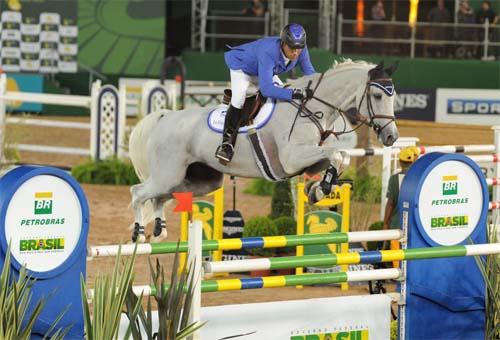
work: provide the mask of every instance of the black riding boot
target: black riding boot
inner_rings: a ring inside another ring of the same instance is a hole
[[[241,109],[236,108],[230,105],[227,111],[224,124],[222,144],[218,147],[215,155],[221,163],[225,165],[230,162],[233,156],[234,152],[234,147],[236,140],[238,132],[239,127],[241,123]]]

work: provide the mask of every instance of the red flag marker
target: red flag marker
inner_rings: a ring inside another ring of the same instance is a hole
[[[173,195],[174,197],[178,202],[176,206],[173,211],[176,212],[192,212],[192,208],[193,194],[192,192],[174,192]]]

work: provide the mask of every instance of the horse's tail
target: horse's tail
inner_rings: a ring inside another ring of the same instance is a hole
[[[158,121],[166,111],[162,109],[161,111],[150,113],[139,122],[132,131],[129,140],[129,155],[137,175],[141,182],[144,182],[149,176],[149,168],[147,154],[147,143],[153,129],[156,125]],[[155,217],[152,203],[149,199],[143,206],[142,210],[143,222],[145,225],[154,220]],[[133,223],[130,228],[134,227]]]
[[[150,113],[139,122],[132,131],[129,141],[129,156],[134,167],[135,171],[141,182],[144,182],[149,176],[149,169],[147,155],[147,143],[152,130],[156,125],[158,121],[166,111],[162,110],[157,112]]]

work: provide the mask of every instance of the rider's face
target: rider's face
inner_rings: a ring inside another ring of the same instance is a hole
[[[302,49],[296,49],[290,48],[287,44],[283,43],[282,45],[283,51],[286,57],[291,60],[296,60],[299,56],[302,51]]]

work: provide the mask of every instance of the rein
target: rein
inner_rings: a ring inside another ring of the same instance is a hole
[[[288,102],[293,106],[297,108],[297,113],[289,133],[289,141],[298,117],[310,119],[320,132],[320,140],[318,145],[321,146],[330,135],[334,135],[338,140],[338,136],[355,131],[363,125],[366,125],[373,128],[377,135],[386,127],[395,120],[395,116],[383,115],[377,115],[373,110],[373,105],[371,99],[371,94],[369,90],[370,86],[375,86],[380,88],[388,95],[393,95],[394,91],[393,85],[389,90],[379,82],[392,82],[392,78],[380,78],[367,81],[363,95],[354,114],[343,110],[336,106],[314,95],[322,80],[325,73],[323,71],[313,91],[313,96],[309,99],[303,99],[300,104],[294,101]],[[344,130],[340,132],[335,132],[333,128],[329,129],[324,129],[321,124],[320,120],[324,117],[324,113],[320,111],[314,113],[306,106],[307,102],[312,99],[316,100],[328,107],[338,112],[344,121]],[[366,97],[369,118],[364,118],[360,111],[361,106]],[[347,125],[345,121],[346,117],[350,118],[350,121],[354,121],[360,123],[358,126],[346,132]],[[385,125],[381,126],[375,122],[375,119],[386,119],[390,120]],[[307,88],[309,88],[313,81],[309,81]]]

